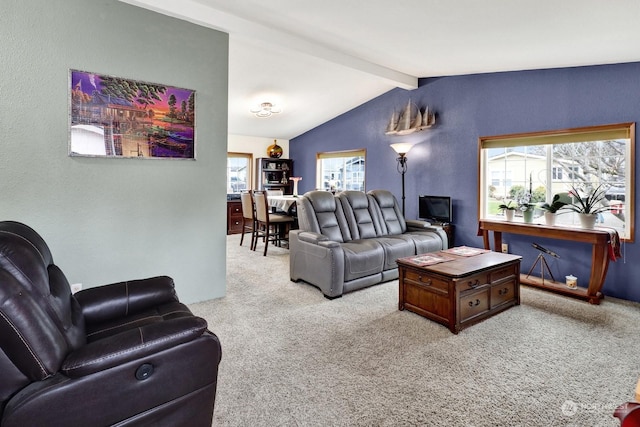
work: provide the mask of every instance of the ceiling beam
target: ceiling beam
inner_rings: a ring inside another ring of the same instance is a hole
[[[183,0],[179,2],[172,0],[119,0],[119,1],[187,21],[196,24],[228,33],[232,37],[236,37],[248,40],[255,43],[266,43],[315,57],[374,76],[400,88],[410,90],[418,87],[418,78],[345,53],[335,49],[305,38],[260,24],[204,5],[196,1],[190,0]]]

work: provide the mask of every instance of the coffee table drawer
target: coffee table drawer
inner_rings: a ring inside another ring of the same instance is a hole
[[[431,276],[414,270],[407,269],[405,273],[405,280],[415,285],[420,286],[424,288],[429,288],[438,290],[448,294],[448,281],[440,279],[432,275]]]
[[[502,268],[500,268],[490,272],[490,283],[494,283],[500,280],[505,279],[511,277],[515,277],[516,274],[519,274],[519,265],[509,265]]]
[[[492,286],[491,291],[491,304],[492,308],[501,304],[508,301],[512,301],[516,299],[515,293],[515,289],[516,285],[515,280],[511,281],[508,281]]]
[[[458,292],[463,292],[472,290],[477,289],[490,283],[489,279],[489,275],[486,273],[483,273],[474,275],[462,278],[457,281],[456,287]]]
[[[477,292],[468,293],[460,296],[460,322],[464,322],[464,321],[486,312],[489,310],[489,298],[488,289],[484,289]]]

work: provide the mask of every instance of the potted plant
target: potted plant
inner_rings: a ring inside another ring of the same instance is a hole
[[[566,209],[578,213],[581,222],[582,228],[590,229],[594,227],[598,214],[607,211],[611,209],[608,205],[604,205],[602,201],[606,200],[605,195],[605,191],[600,184],[585,197],[580,197],[578,190],[573,185],[571,193],[574,197],[575,201],[562,207],[562,209]]]
[[[527,202],[523,202],[519,204],[519,210],[521,210],[523,214],[523,219],[525,223],[529,223],[533,222],[533,216],[535,209],[535,204],[534,204]]]
[[[504,204],[500,204],[498,208],[503,212],[507,221],[513,221],[514,214],[517,207],[516,203],[512,205],[512,201],[511,200]]]
[[[544,203],[539,206],[540,209],[544,211],[545,220],[547,225],[554,226],[555,222],[556,213],[568,203],[561,200],[560,194],[555,194],[551,203]]]
[[[531,203],[533,198],[532,181],[532,173],[530,173],[529,182],[529,191],[520,193],[518,199],[518,210],[522,211],[524,223],[531,223],[533,220],[533,216],[535,209],[535,204]]]

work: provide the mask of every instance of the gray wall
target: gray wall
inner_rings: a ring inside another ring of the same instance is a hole
[[[225,294],[225,244],[226,216],[225,183],[227,121],[228,35],[113,0],[3,0],[0,29],[0,220],[19,220],[35,228],[47,241],[57,262],[72,283],[82,282],[85,288],[111,282],[164,274],[175,278],[178,294],[183,301],[191,302],[220,297]],[[70,68],[196,90],[197,160],[164,160],[75,158],[68,157],[68,86]]]

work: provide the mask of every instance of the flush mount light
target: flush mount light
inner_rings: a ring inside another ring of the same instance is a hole
[[[249,111],[257,117],[264,118],[269,117],[282,111],[281,109],[270,102],[262,102],[258,108],[253,108]]]

